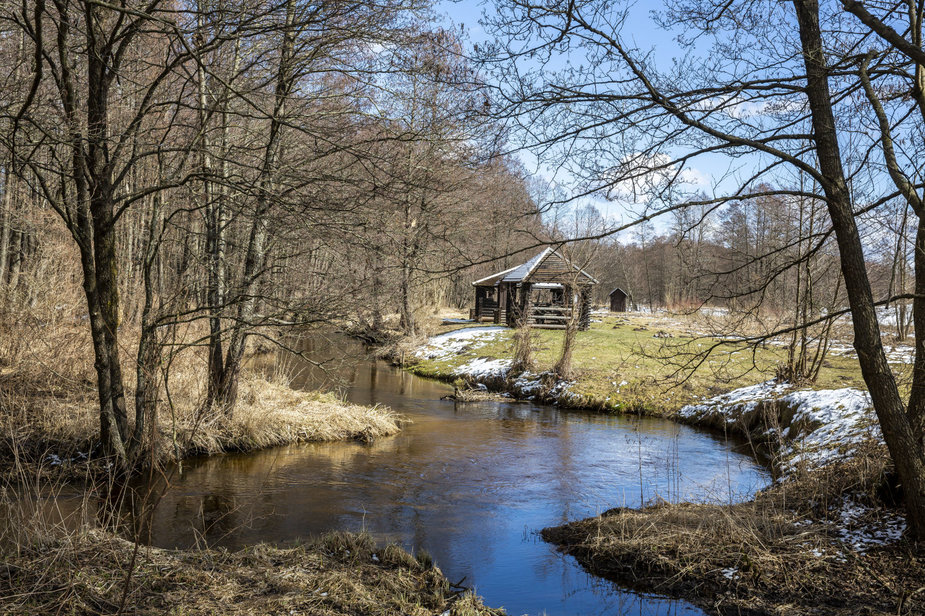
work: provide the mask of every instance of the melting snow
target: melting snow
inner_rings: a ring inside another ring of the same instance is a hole
[[[728,423],[749,419],[747,415],[756,411],[760,401],[775,401],[793,412],[793,417],[780,433],[779,451],[782,471],[786,474],[802,466],[817,468],[850,455],[859,444],[866,442],[883,443],[883,438],[867,392],[852,388],[829,390],[796,389],[787,383],[767,382],[743,388],[680,409],[680,416],[691,419],[718,418]],[[834,519],[826,523],[847,548],[860,553],[873,546],[884,545],[899,540],[906,529],[906,520],[900,515],[887,511],[875,510],[846,496],[833,510]],[[818,550],[812,555],[824,557]]]
[[[734,423],[742,414],[752,411],[759,402],[766,401],[787,390],[791,385],[770,380],[756,385],[740,388],[732,391],[706,400],[700,404],[685,406],[678,412],[683,418],[697,418],[712,415],[724,415],[727,423]]]
[[[888,362],[902,364],[910,364],[914,363],[915,350],[913,346],[909,345],[885,345],[884,348]],[[834,356],[856,357],[856,353],[852,345],[835,343],[830,346],[828,353]]]
[[[898,541],[905,531],[907,525],[904,517],[898,514],[887,511],[877,510],[857,502],[848,497],[844,497],[841,504],[837,508],[837,519],[830,522],[841,541],[849,548],[857,552],[863,552],[873,547],[885,545]]]
[[[493,340],[498,333],[506,330],[506,327],[471,327],[452,331],[447,333],[432,337],[427,344],[416,352],[416,356],[428,359],[445,359],[457,355],[463,351],[477,348],[486,344]]]
[[[483,357],[472,360],[465,364],[457,368],[453,372],[454,376],[466,376],[477,379],[484,378],[504,378],[512,365],[512,360],[485,358]]]
[[[721,570],[721,574],[727,579],[733,580],[737,578],[739,575],[738,569],[734,567],[730,568],[726,568]]]
[[[683,408],[679,412],[682,417],[689,419],[719,418],[729,424],[740,420],[756,410],[759,403],[776,400],[794,411],[793,418],[781,434],[782,469],[786,472],[805,464],[818,467],[845,456],[860,443],[872,441],[882,443],[882,434],[876,421],[869,395],[861,390],[850,388],[822,390],[794,389],[791,384],[768,381],[763,383],[738,389]]]
[[[869,394],[851,387],[837,390],[797,390],[780,399],[796,411],[790,426],[783,435],[787,443],[785,450],[785,467],[791,469],[800,464],[808,464],[812,466],[822,466],[845,455],[858,444],[871,441],[883,443],[883,439],[873,411]]]

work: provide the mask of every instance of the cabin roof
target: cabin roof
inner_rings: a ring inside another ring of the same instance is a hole
[[[555,255],[576,270],[589,281],[590,285],[599,283],[593,276],[575,266],[567,259],[551,247],[547,247],[542,251],[526,262],[520,265],[472,282],[473,286],[495,286],[501,282],[512,283],[518,283],[528,281],[533,272],[551,255]]]
[[[627,297],[630,295],[619,287],[615,287],[609,294],[609,296],[613,296],[615,292],[619,292],[623,294],[623,295]]]
[[[505,275],[521,266],[516,266],[472,282],[472,285],[477,286],[494,286],[503,279]]]

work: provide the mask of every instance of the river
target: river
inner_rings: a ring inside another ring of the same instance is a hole
[[[152,543],[166,548],[204,545],[234,548],[262,541],[286,542],[332,530],[368,531],[380,542],[394,541],[413,551],[426,550],[452,581],[472,586],[488,605],[505,607],[509,614],[636,614],[683,615],[703,613],[686,602],[639,594],[586,574],[571,557],[563,557],[536,535],[544,527],[592,515],[616,506],[635,506],[658,498],[724,502],[746,498],[768,482],[768,474],[739,447],[707,433],[667,421],[560,410],[552,406],[514,402],[457,403],[440,399],[452,391],[448,385],[417,377],[364,355],[361,345],[341,339],[322,338],[305,341],[303,351],[316,360],[328,360],[323,371],[290,356],[283,363],[298,387],[337,386],[352,403],[386,405],[412,420],[399,435],[369,444],[354,442],[309,444],[187,461],[158,506],[150,529]]]

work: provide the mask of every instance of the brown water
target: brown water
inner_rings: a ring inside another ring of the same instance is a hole
[[[154,513],[152,543],[169,548],[201,544],[238,547],[261,541],[285,542],[334,530],[367,530],[381,542],[395,541],[414,551],[426,549],[451,580],[471,585],[491,606],[504,606],[510,614],[703,614],[688,603],[634,593],[584,573],[572,558],[559,555],[535,534],[539,529],[623,505],[634,506],[654,498],[728,501],[746,497],[768,482],[768,476],[751,458],[714,436],[666,421],[605,416],[525,403],[457,403],[439,400],[452,389],[366,358],[356,343],[319,339],[304,347],[315,360],[337,358],[323,375],[316,370],[302,370],[295,384],[308,387],[338,379],[348,399],[361,404],[385,404],[414,420],[400,435],[370,444],[352,442],[291,446],[245,455],[228,455],[187,462]],[[290,356],[289,367],[300,364]]]

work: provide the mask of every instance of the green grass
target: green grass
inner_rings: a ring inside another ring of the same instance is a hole
[[[702,398],[773,378],[777,366],[786,360],[786,348],[770,345],[754,348],[743,343],[724,344],[712,350],[706,359],[702,359],[704,351],[717,343],[716,339],[692,337],[680,321],[673,327],[647,315],[607,316],[600,322],[593,323],[590,330],[577,334],[573,365],[578,378],[570,390],[581,397],[574,404],[595,408],[618,411],[631,410],[669,416],[684,405]],[[422,360],[410,368],[415,374],[444,379],[450,378],[454,369],[478,357],[511,358],[511,330],[502,332],[492,342],[467,349],[457,356],[436,360]],[[864,387],[856,359],[842,356],[829,356],[826,360],[815,387],[821,389],[845,387]],[[534,330],[536,344],[535,361],[538,372],[550,370],[555,363],[561,350],[564,333],[558,330]],[[659,331],[671,334],[670,338],[653,337]],[[450,331],[459,327],[447,327],[442,331]]]

